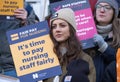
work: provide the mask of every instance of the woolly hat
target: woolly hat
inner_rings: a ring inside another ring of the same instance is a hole
[[[116,0],[98,0],[96,4],[96,7],[99,3],[103,2],[107,3],[115,9],[115,14],[117,17],[119,13],[118,2],[117,4]]]
[[[74,12],[71,8],[65,8],[61,9],[54,13],[50,20],[50,26],[52,22],[56,19],[63,19],[64,20],[73,26],[76,31],[76,24]]]
[[[63,78],[62,82],[89,82],[88,76],[89,72],[89,66],[88,62],[85,61],[81,59],[77,59],[79,60],[75,60],[71,61],[67,68],[67,73]]]

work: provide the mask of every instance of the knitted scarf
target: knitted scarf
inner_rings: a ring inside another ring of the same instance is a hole
[[[104,39],[107,37],[112,38],[113,35],[112,30],[112,24],[108,24],[110,25],[102,26],[97,25],[97,30],[99,35],[100,33],[101,37],[102,35]]]

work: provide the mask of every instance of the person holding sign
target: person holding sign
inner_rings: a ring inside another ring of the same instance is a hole
[[[94,65],[91,57],[85,53],[83,52],[82,47],[80,42],[77,38],[76,33],[76,26],[74,13],[72,9],[68,8],[64,8],[59,10],[54,14],[53,15],[50,20],[50,36],[52,40],[54,45],[54,49],[53,49],[57,56],[59,60],[62,70],[62,75],[51,78],[44,81],[42,82],[95,82],[96,78],[96,74]]]
[[[14,12],[14,14],[15,18],[13,19],[9,18],[11,19],[7,19],[1,20],[0,18],[0,74],[2,74],[10,76],[17,77],[15,70],[13,61],[11,53],[9,46],[9,44],[7,40],[7,37],[6,32],[9,30],[17,29],[20,28],[25,25],[28,25],[36,23],[37,20],[36,20],[36,16],[31,6],[26,3],[24,3],[24,8],[16,9]],[[7,17],[6,15],[5,17]]]
[[[116,52],[117,50],[120,46],[120,23],[118,23],[119,19],[118,18],[118,14],[119,10],[118,9],[118,5],[116,1],[114,0],[98,0],[95,6],[95,10],[94,14],[96,26],[98,34],[95,34],[94,37],[94,43],[96,46],[96,47],[86,50],[85,51],[93,57],[94,63],[96,68],[96,72],[97,78],[96,82],[102,82],[103,76],[104,76],[106,67],[111,63],[111,62],[116,60]]]

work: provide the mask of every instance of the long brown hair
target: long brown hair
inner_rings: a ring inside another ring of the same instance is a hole
[[[120,18],[115,17],[112,24],[113,24],[113,42],[112,43],[113,47],[118,48],[120,48]]]
[[[72,25],[69,24],[70,32],[70,37],[65,41],[65,45],[67,49],[67,53],[63,56],[62,55],[59,48],[60,47],[60,43],[58,42],[54,39],[52,31],[53,29],[51,26],[50,29],[51,27],[50,32],[50,36],[53,42],[54,46],[54,48],[53,49],[57,56],[61,64],[61,65],[66,62],[67,64],[72,60],[77,59],[80,54],[81,51],[82,53],[82,47],[80,42],[76,36],[76,32],[74,28],[73,29]]]

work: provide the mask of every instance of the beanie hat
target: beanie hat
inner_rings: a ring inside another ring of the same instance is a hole
[[[64,8],[59,10],[53,14],[50,20],[50,26],[52,22],[56,19],[63,19],[64,20],[73,26],[73,27],[76,31],[76,24],[74,12],[71,8]]]
[[[77,59],[79,60],[74,60],[70,62],[70,63],[67,67],[67,73],[63,78],[62,82],[89,82],[88,76],[89,72],[89,66],[88,62],[85,61],[81,59]]]
[[[96,4],[96,7],[99,3],[103,2],[107,3],[114,8],[115,12],[115,14],[117,17],[119,13],[118,2],[117,4],[116,0],[98,0]]]

